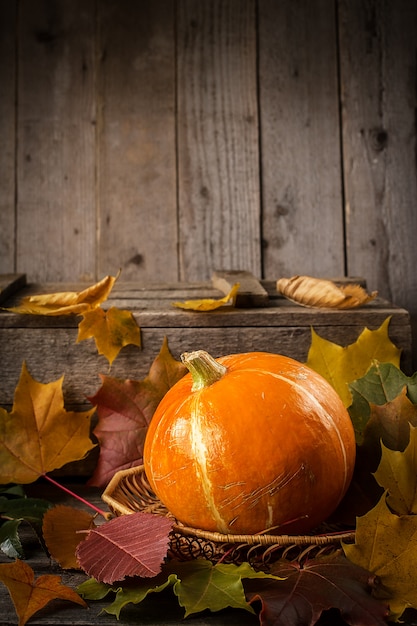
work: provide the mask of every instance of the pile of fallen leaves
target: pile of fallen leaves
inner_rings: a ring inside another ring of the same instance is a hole
[[[56,506],[44,500],[27,497],[22,485],[42,479],[54,481],[49,474],[65,464],[84,458],[94,447],[99,446],[98,464],[89,484],[104,488],[117,471],[141,464],[145,434],[154,411],[164,394],[186,371],[182,363],[172,357],[166,340],[144,380],[120,380],[103,374],[100,387],[90,400],[92,409],[80,413],[65,410],[62,392],[63,378],[44,385],[33,379],[24,363],[10,414],[0,407],[0,509],[0,548],[11,562],[0,564],[0,580],[8,587],[21,625],[53,599],[63,598],[85,606],[87,601],[109,599],[105,611],[118,617],[127,604],[139,604],[150,595],[170,588],[187,617],[207,609],[214,612],[231,606],[258,615],[261,626],[288,624],[314,625],[325,610],[336,609],[349,625],[381,625],[400,618],[408,607],[417,608],[417,591],[413,580],[417,556],[417,374],[407,378],[399,368],[400,352],[388,338],[389,318],[376,331],[364,330],[355,343],[344,348],[318,336],[313,330],[307,364],[320,373],[335,387],[350,412],[357,438],[357,461],[353,480],[346,497],[330,522],[356,529],[355,541],[330,554],[297,561],[276,560],[263,572],[246,562],[238,564],[197,559],[183,562],[167,557],[172,521],[167,517],[141,512],[110,519],[109,514],[91,505],[95,512],[90,514],[76,507]],[[64,569],[81,569],[90,577],[75,590],[64,585],[58,575],[37,576],[26,562],[18,530],[23,522],[31,524],[51,557]],[[96,313],[103,299],[95,294],[79,314]],[[97,444],[91,439],[91,418],[95,411],[99,419],[93,431]],[[30,302],[24,306],[45,306],[46,302]]]

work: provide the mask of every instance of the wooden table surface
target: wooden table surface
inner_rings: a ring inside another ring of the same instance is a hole
[[[183,626],[187,623],[191,626],[259,626],[259,617],[243,610],[229,609],[214,613],[207,612],[191,616],[184,621],[184,613],[172,591],[169,589],[161,593],[152,594],[139,605],[130,604],[122,609],[119,620],[114,616],[102,611],[110,601],[89,601],[87,609],[67,601],[55,600],[33,616],[28,622],[28,626],[127,626],[133,624],[142,624],[151,626]],[[26,556],[26,562],[34,569],[36,577],[45,574],[57,574],[62,576],[62,582],[75,589],[79,584],[88,578],[85,574],[77,571],[63,571],[43,550],[32,528],[22,522],[20,534]],[[48,484],[41,482],[33,486],[26,486],[27,495],[43,498],[54,503],[83,508],[84,506],[60,490]],[[5,586],[0,582],[0,626],[18,625],[18,620],[11,599]],[[101,500],[99,491],[79,483],[71,486],[73,490],[101,508],[106,509],[105,505]],[[323,615],[319,622],[320,626],[342,626],[346,623],[341,619],[337,611],[329,611]],[[417,626],[417,612],[413,612],[404,623],[407,626]],[[0,563],[12,562],[0,551]]]

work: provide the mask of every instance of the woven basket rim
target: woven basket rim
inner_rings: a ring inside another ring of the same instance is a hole
[[[173,519],[173,530],[187,536],[193,536],[216,543],[227,544],[241,544],[270,546],[275,545],[287,546],[292,545],[312,545],[321,546],[355,540],[355,530],[326,533],[301,535],[275,535],[266,533],[250,534],[226,534],[190,527],[179,523],[170,512],[165,509],[165,514],[155,510],[155,514],[164,515]],[[139,511],[125,505],[115,497],[115,493],[125,479],[139,476],[142,480],[144,490],[146,482],[147,496],[153,499],[156,507],[162,508],[163,506],[151,489],[146,476],[144,465],[139,465],[126,469],[117,471],[109,482],[102,495],[102,500],[117,514],[131,514]]]

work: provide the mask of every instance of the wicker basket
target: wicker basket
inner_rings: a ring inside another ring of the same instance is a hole
[[[340,547],[341,541],[350,542],[354,540],[354,531],[341,532],[336,530],[332,533],[330,527],[324,527],[313,534],[299,536],[262,534],[250,535],[237,535],[206,531],[185,526],[177,521],[157,498],[150,487],[142,465],[116,473],[103,493],[102,498],[116,516],[139,512],[143,512],[172,517],[173,527],[170,536],[170,545],[168,556],[185,560],[202,557],[215,562],[219,561],[239,563],[246,561],[252,564],[264,567],[280,558],[303,560],[334,551]]]

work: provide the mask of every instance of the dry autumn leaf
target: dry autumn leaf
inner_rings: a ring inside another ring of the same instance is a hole
[[[235,283],[228,294],[222,298],[218,299],[210,299],[212,298],[190,300],[182,302],[176,302],[172,303],[175,307],[187,310],[206,312],[214,310],[226,305],[234,306],[235,299],[240,285]]]
[[[399,515],[417,514],[417,428],[410,425],[409,438],[409,442],[404,452],[397,450],[391,450],[382,444],[382,455],[380,463],[375,473],[375,477],[379,484],[388,491],[387,502],[391,510]]]
[[[89,437],[91,419],[94,409],[83,412],[69,412],[65,410],[62,392],[63,377],[56,381],[44,384],[33,379],[23,363],[20,379],[15,391],[14,402],[11,413],[0,407],[0,484],[15,483],[25,484],[33,482],[46,473],[59,468],[69,462],[82,459],[95,446]]]
[[[357,519],[355,545],[344,545],[345,554],[349,560],[378,576],[381,585],[374,592],[374,596],[385,600],[389,605],[392,616],[396,618],[400,617],[406,608],[412,607],[417,609],[417,587],[415,583],[415,565],[417,561],[417,515],[396,515],[388,508],[385,493],[375,507],[365,515]]]
[[[311,626],[322,622],[320,618],[323,612],[333,608],[338,609],[342,618],[351,626],[385,626],[388,613],[388,606],[372,597],[370,592],[376,583],[375,577],[366,570],[353,564],[337,551],[332,555],[309,559],[302,565],[296,560],[291,562],[282,560],[272,564],[269,569],[270,573],[283,577],[282,581],[270,580],[251,580],[245,581],[246,596],[250,602],[261,602],[260,622],[261,626],[291,626],[296,625]],[[325,624],[330,624],[331,620],[324,620]],[[335,617],[336,624],[341,622]]]
[[[77,557],[84,571],[100,582],[111,583],[133,576],[152,577],[157,575],[166,556],[169,543],[169,533],[172,528],[173,521],[166,517],[149,513],[135,513],[113,519],[95,530],[90,531],[86,539],[80,543],[76,551]]]
[[[351,403],[351,394],[348,384],[355,380],[364,376],[367,371],[375,361],[389,362],[399,367],[401,351],[389,340],[388,329],[390,318],[389,316],[377,330],[370,330],[366,327],[355,342],[345,347],[322,338],[312,329],[312,340],[306,364],[319,373],[332,385],[339,394],[347,408]]]
[[[95,284],[79,292],[62,292],[47,294],[34,295],[23,298],[19,305],[8,310],[15,313],[54,316],[73,314],[79,315],[89,310],[96,308],[107,299],[119,275],[115,277],[107,276]]]
[[[347,309],[359,307],[373,300],[377,294],[376,290],[369,295],[359,284],[336,285],[333,281],[307,276],[301,276],[297,275],[290,278],[282,278],[277,281],[277,288],[280,293],[290,300],[298,304],[309,307],[340,309]]]
[[[116,471],[142,464],[143,445],[148,425],[158,404],[169,388],[173,386],[188,370],[181,362],[174,359],[169,350],[166,337],[159,353],[152,364],[148,374],[142,381],[116,379],[108,376],[102,376],[102,385],[96,394],[88,399],[96,406],[99,420],[94,432],[100,444],[100,455],[93,475],[89,482],[95,486],[102,487],[106,486]]]
[[[97,307],[82,314],[84,320],[80,321],[77,342],[93,337],[99,354],[103,354],[111,365],[114,360],[124,346],[131,344],[141,347],[141,339],[140,330],[131,312],[117,309],[116,307],[112,307],[105,312],[101,307]]]
[[[52,558],[56,560],[63,569],[81,569],[75,554],[77,547],[87,532],[95,527],[94,520],[94,516],[87,512],[76,508],[62,505],[59,505],[52,508],[44,515],[42,529],[43,536],[45,543]]]
[[[0,579],[7,587],[15,608],[19,621],[19,626],[24,626],[33,615],[48,604],[51,600],[60,599],[67,600],[78,604],[84,607],[88,607],[85,601],[72,589],[62,584],[60,577],[55,575],[43,575],[35,580],[35,576],[34,572],[30,566],[19,559],[12,563],[0,564]]]

